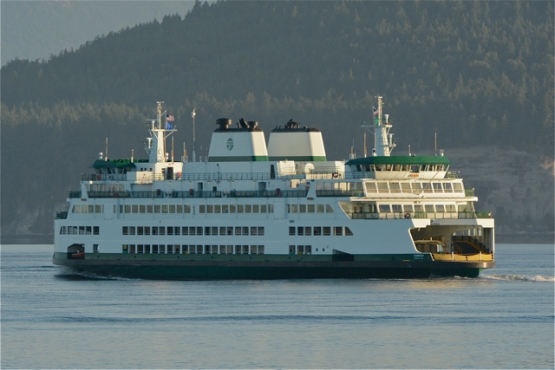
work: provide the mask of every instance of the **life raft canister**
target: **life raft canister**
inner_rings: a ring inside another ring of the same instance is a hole
[[[333,178],[338,178],[338,173],[337,172],[333,172],[332,175]]]
[[[407,212],[404,217],[406,219],[410,219],[411,217],[410,213]]]

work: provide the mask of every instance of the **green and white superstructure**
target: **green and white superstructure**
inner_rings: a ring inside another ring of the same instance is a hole
[[[327,160],[321,131],[291,121],[270,131],[267,146],[264,133],[256,121],[239,120],[236,125],[228,118],[217,119],[208,156],[202,161],[189,161],[185,155],[177,160],[167,148],[166,139],[177,130],[159,102],[157,108],[157,118],[149,121],[150,136],[145,143],[148,159],[112,160],[101,155],[93,164],[94,173],[82,175],[79,190],[70,192],[67,211],[58,213],[55,220],[55,248],[53,262],[76,270],[100,275],[152,279],[278,279],[301,278],[426,278],[432,276],[478,276],[480,270],[495,267],[494,221],[489,212],[477,212],[474,207],[477,198],[454,172],[449,171],[450,162],[445,156],[391,156],[393,145],[388,116],[382,114],[382,100],[380,96],[371,127],[374,137],[373,156],[333,161]]]

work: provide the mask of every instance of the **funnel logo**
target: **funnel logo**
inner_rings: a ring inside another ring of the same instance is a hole
[[[233,149],[234,143],[232,138],[229,138],[227,141],[226,145],[228,150],[231,151]]]

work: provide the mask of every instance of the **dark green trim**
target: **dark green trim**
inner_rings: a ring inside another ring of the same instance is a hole
[[[259,162],[268,161],[268,156],[213,156],[209,157],[208,162]]]
[[[295,161],[313,161],[311,162],[325,161],[327,160],[325,156],[272,156],[274,157],[270,157],[270,161],[282,161],[286,160]]]
[[[105,160],[97,159],[91,167],[96,169],[103,168],[136,168],[135,163],[148,163],[147,159],[134,160],[132,163],[129,159],[119,159]]]
[[[361,158],[350,160],[345,165],[353,165],[376,164],[398,164],[421,165],[427,165],[440,164],[449,165],[450,161],[446,157],[436,156],[377,156],[371,157]]]

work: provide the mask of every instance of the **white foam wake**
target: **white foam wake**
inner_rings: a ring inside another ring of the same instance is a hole
[[[536,275],[532,276],[522,275],[494,275],[480,274],[480,278],[491,280],[515,281],[541,282],[555,282],[555,276]]]

